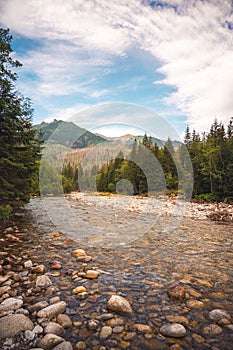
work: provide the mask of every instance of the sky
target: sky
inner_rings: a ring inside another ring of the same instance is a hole
[[[9,28],[14,38],[12,45],[15,57],[22,62],[23,66],[18,73],[17,89],[32,100],[34,109],[34,123],[56,119],[70,120],[71,117],[82,127],[101,129],[101,125],[120,122],[141,127],[148,130],[158,125],[157,114],[164,120],[164,126],[169,124],[180,136],[188,125],[200,132],[208,130],[215,117],[226,125],[233,115],[233,5],[231,0],[168,0],[160,1],[138,0],[55,0],[0,0],[0,25],[5,28]],[[127,114],[127,104],[139,106],[135,109],[136,117]],[[122,110],[109,117],[109,106],[115,107],[121,105]],[[93,109],[101,112],[93,116]],[[143,114],[144,108],[151,111]]]

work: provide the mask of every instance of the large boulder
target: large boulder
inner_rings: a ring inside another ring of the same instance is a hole
[[[4,317],[0,318],[0,339],[3,338],[9,338],[13,337],[17,335],[23,331],[30,330],[32,330],[34,326],[33,325],[32,321],[24,315],[22,314],[11,314]]]

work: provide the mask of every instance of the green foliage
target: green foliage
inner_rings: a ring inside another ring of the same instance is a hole
[[[0,205],[0,221],[9,219],[10,215],[12,211],[12,207],[8,204],[6,205]]]
[[[0,131],[0,152],[1,156],[0,163],[0,206],[8,209],[1,211],[7,215],[10,207],[21,205],[29,201],[38,171],[39,165],[41,146],[41,142],[37,139],[31,122],[32,112],[31,104],[29,100],[25,98],[15,90],[15,83],[17,79],[17,74],[11,70],[21,66],[20,62],[12,59],[11,56],[12,50],[11,45],[12,37],[8,30],[0,28]]]
[[[211,125],[209,133],[203,133],[202,138],[194,130],[187,146],[192,161],[194,172],[194,194],[195,198],[211,200],[224,200],[224,198],[233,196],[233,132],[232,134],[233,119],[231,119],[227,128],[227,134],[222,123],[215,120],[213,124]],[[189,138],[186,134],[185,139]]]

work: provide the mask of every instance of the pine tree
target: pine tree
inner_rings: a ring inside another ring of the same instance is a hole
[[[17,79],[17,75],[11,70],[21,66],[21,63],[11,58],[12,49],[11,46],[12,37],[9,33],[9,30],[0,28],[0,153],[1,157],[0,162],[0,211],[7,207],[12,207],[23,204],[29,201],[38,172],[41,147],[40,142],[36,137],[31,121],[32,115],[31,103],[15,90],[15,83]]]

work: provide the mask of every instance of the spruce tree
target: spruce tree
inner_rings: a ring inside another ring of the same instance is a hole
[[[18,60],[13,60],[11,56],[12,52],[11,43],[13,37],[9,34],[9,30],[0,28],[0,158],[0,219],[12,207],[23,204],[29,201],[32,190],[37,177],[40,157],[40,142],[36,137],[31,121],[32,115],[32,110],[30,100],[22,96],[15,88],[15,84],[17,79],[17,75],[13,70],[22,65]]]

